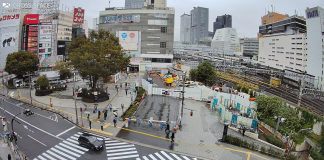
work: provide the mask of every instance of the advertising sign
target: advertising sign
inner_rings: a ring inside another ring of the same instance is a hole
[[[39,22],[41,24],[51,24],[53,20],[51,19],[40,19]]]
[[[37,37],[28,37],[28,43],[31,42],[35,42],[36,41],[37,43]]]
[[[52,48],[52,52],[53,56],[56,56],[57,54],[57,38],[56,40],[57,34],[57,20],[53,20],[52,25],[52,42],[51,46]]]
[[[26,16],[25,14],[24,24],[38,24],[39,22],[39,14],[27,14]]]
[[[4,27],[15,26],[19,25],[20,18],[20,14],[0,14],[0,27],[2,28]]]
[[[139,40],[138,31],[119,31],[119,42],[125,51],[134,51],[138,50],[138,44]]]
[[[18,40],[17,33],[2,33],[1,40],[1,47],[5,48],[4,47],[16,46],[18,45],[17,40]]]
[[[38,31],[38,27],[29,27],[29,31]]]
[[[37,47],[37,42],[30,42],[32,43],[28,43],[28,48],[36,47]],[[36,49],[37,49],[38,48],[36,48]]]
[[[28,48],[28,51],[33,52],[37,52],[37,48],[36,47],[34,48]]]
[[[28,32],[28,37],[35,36],[37,37],[38,36],[38,32]]]
[[[74,8],[73,23],[83,24],[84,22],[84,9],[78,8]]]
[[[42,35],[40,36],[45,35],[51,35],[52,33],[52,25],[40,25],[40,30],[39,35]]]
[[[136,22],[140,22],[140,15],[118,15],[116,16],[111,16],[105,17],[104,16],[103,23],[127,23]]]

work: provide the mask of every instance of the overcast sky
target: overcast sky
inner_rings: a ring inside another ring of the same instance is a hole
[[[319,6],[324,8],[324,0],[168,0],[167,5],[169,7],[174,7],[176,12],[175,13],[175,32],[174,36],[176,41],[180,41],[180,16],[184,13],[190,14],[190,10],[197,6],[209,8],[209,31],[213,31],[213,23],[217,16],[221,15],[228,14],[232,15],[232,27],[237,29],[238,35],[240,37],[257,37],[258,28],[261,23],[261,16],[265,16],[265,9],[272,11],[271,5],[273,5],[275,12],[283,14],[287,14],[292,15],[297,11],[299,15],[305,16],[305,11],[306,7],[312,7]],[[68,8],[71,10],[73,7],[81,7],[85,9],[85,18],[88,22],[90,28],[92,28],[93,18],[99,17],[99,11],[103,10],[109,6],[109,0],[64,0],[66,1],[61,0],[61,5],[60,10],[62,10],[62,4],[64,10]],[[124,7],[125,0],[111,0],[110,7]]]

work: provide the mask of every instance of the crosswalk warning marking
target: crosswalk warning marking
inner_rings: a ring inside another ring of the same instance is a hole
[[[126,156],[116,157],[108,158],[108,160],[114,160],[119,159],[132,158],[139,157],[139,155],[128,155],[130,156]]]
[[[106,147],[106,149],[110,149],[119,148],[131,147],[135,145],[123,145],[125,146],[120,146],[110,147]]]
[[[169,160],[173,159],[167,154],[163,151],[160,152],[164,155],[164,156],[168,158],[168,160]]]
[[[57,160],[53,158],[52,157],[45,153],[43,153],[43,155],[51,160]]]

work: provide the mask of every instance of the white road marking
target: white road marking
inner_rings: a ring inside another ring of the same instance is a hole
[[[173,158],[171,158],[168,154],[163,151],[160,152],[164,155],[164,156],[168,158],[168,160],[173,160]]]
[[[155,153],[156,156],[160,158],[160,160],[165,160],[159,153]]]
[[[123,151],[136,150],[136,148],[127,148],[125,149],[110,150],[107,150],[107,154],[109,152],[118,152]]]
[[[15,118],[19,120],[20,120],[20,121],[25,123],[26,124],[27,124],[32,127],[38,130],[51,136],[61,140],[63,141],[65,139],[60,138],[56,136],[41,129],[25,121],[18,117]],[[15,116],[15,115],[7,111],[6,110],[7,113],[13,116]],[[2,109],[3,111],[3,109],[1,106],[0,109]]]
[[[157,160],[152,154],[148,155],[153,159],[151,160]]]
[[[183,160],[175,154],[171,153],[170,153],[172,156],[178,160]]]
[[[37,157],[42,160],[47,160],[45,158],[40,155]]]
[[[108,160],[122,159],[129,158],[139,157],[139,155],[130,155],[128,156],[124,156],[116,157],[108,158]]]
[[[83,154],[86,153],[79,150],[73,148],[64,144],[60,143],[59,145],[74,151],[80,153],[81,154]]]
[[[79,144],[78,141],[70,139],[69,137],[67,140],[74,143]]]
[[[130,154],[137,153],[137,151],[129,151],[131,152],[127,152],[115,153],[107,154],[107,156],[112,156],[121,155]]]
[[[78,140],[78,138],[74,137],[69,137],[76,140]]]
[[[129,147],[133,147],[135,145],[125,145],[121,146],[117,146],[111,147],[106,147],[106,149],[110,149],[121,148]]]
[[[53,156],[59,158],[61,160],[68,160],[64,158],[48,150],[47,152]]]
[[[185,158],[183,159],[190,160],[188,157],[184,156],[181,157]]]
[[[41,144],[45,146],[47,146],[45,144],[32,137],[29,135],[27,136],[31,138],[32,138],[32,139]]]
[[[50,156],[45,153],[43,153],[43,155],[51,160],[57,160],[55,159],[54,158]]]
[[[64,141],[62,142],[72,146],[80,149],[86,151],[90,150],[79,146],[66,141]]]
[[[150,160],[145,156],[141,157],[145,160]]]
[[[65,152],[75,156],[78,157],[82,156],[77,154],[76,154],[72,152],[71,152],[68,150],[57,145],[54,147],[57,148]]]
[[[76,158],[72,157],[65,153],[58,150],[54,148],[51,148],[51,150],[55,151],[57,153],[65,156],[66,157],[67,157],[72,160],[76,160]]]
[[[57,136],[58,137],[71,130],[75,128],[77,126],[74,126],[70,128],[55,136]]]
[[[129,143],[122,142],[120,143],[114,143],[106,144],[106,146],[120,145],[127,144]]]
[[[108,140],[104,141],[107,143],[111,143],[111,142],[115,143],[116,142],[121,142],[117,140],[106,141]]]

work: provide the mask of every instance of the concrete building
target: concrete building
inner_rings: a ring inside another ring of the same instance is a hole
[[[213,36],[214,36],[217,29],[228,28],[232,28],[232,16],[230,15],[225,15],[227,14],[221,16],[217,16],[216,20],[213,24]]]
[[[242,52],[243,54],[244,46],[244,38],[240,38],[239,40],[240,44],[240,52]]]
[[[58,14],[58,26],[57,39],[58,41],[57,55],[63,55],[65,58],[65,60],[68,56],[68,54],[66,50],[67,45],[68,45],[71,43],[72,39],[72,35],[73,17],[73,12],[59,11]]]
[[[173,58],[174,29],[174,16],[175,12],[173,8],[149,9],[136,9],[114,8],[106,8],[106,11],[100,11],[99,29],[107,30],[119,37],[120,42],[126,54],[125,56],[131,56],[131,69],[139,71],[144,71],[148,68],[165,68],[172,64]]]
[[[167,7],[167,0],[145,0],[144,4],[144,8],[151,9],[163,9]]]
[[[125,8],[128,9],[140,9],[144,7],[144,2],[145,4],[146,0],[125,0]]]
[[[85,35],[86,33],[85,34],[85,29],[82,28],[78,26],[73,26],[72,31],[72,40],[76,39],[78,36]]]
[[[190,39],[191,44],[198,44],[199,40],[203,38],[208,37],[208,26],[209,14],[209,10],[208,8],[198,7],[194,7],[194,9],[190,11],[191,17],[191,28]]]
[[[99,18],[93,18],[93,24],[92,29],[96,31],[98,30]]]
[[[256,38],[246,38],[244,39],[243,48],[243,56],[249,57],[253,57],[254,55],[258,55],[259,49],[259,40]]]
[[[286,15],[285,15],[274,12],[268,12],[268,14],[263,16],[262,18],[261,16],[261,26],[268,25],[266,24],[271,24],[275,22],[281,21],[287,18],[288,17],[290,16]],[[259,33],[258,36],[258,40],[261,36],[262,38],[262,34]]]
[[[198,65],[200,64],[199,61],[182,61],[182,64],[185,66],[187,66],[191,68],[192,69],[197,69]]]
[[[191,16],[187,14],[183,14],[184,15],[181,15],[180,32],[180,41],[184,44],[189,44],[190,42],[190,32],[191,20]]]
[[[321,87],[319,87],[323,90],[324,89],[323,84],[324,86],[323,74],[324,56],[323,58],[324,52],[324,9],[320,7],[316,7],[312,8],[308,8],[306,9],[306,13],[307,21],[306,19],[307,29],[307,41],[306,39],[307,49],[306,51],[307,55],[307,60],[306,64],[307,64],[306,70],[308,74],[314,75],[316,80],[315,84],[319,83],[320,81]]]
[[[265,25],[259,26],[259,32],[262,36],[259,40],[259,49],[258,64],[282,70],[302,71],[305,71],[307,61],[306,56],[307,56],[306,51],[307,46],[306,39],[306,21],[302,17],[295,16],[288,18],[281,21],[276,22]]]
[[[226,55],[237,54],[241,54],[240,51],[240,44],[238,36],[235,28],[223,28],[217,30],[213,39],[212,38],[211,46],[212,48],[223,51],[224,54]]]

